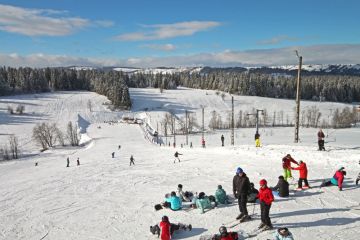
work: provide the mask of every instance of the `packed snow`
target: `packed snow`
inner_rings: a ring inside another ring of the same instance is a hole
[[[202,192],[212,196],[219,184],[232,196],[232,179],[237,168],[241,166],[258,189],[260,179],[266,178],[270,186],[274,186],[282,172],[281,158],[289,152],[296,160],[306,161],[309,171],[309,182],[312,188],[304,191],[291,191],[289,198],[276,199],[270,210],[270,217],[275,229],[261,233],[252,239],[271,239],[276,228],[288,227],[296,239],[357,239],[360,225],[359,189],[354,182],[360,169],[360,129],[325,129],[325,151],[317,151],[317,128],[300,128],[300,143],[294,143],[294,128],[273,128],[260,126],[262,148],[255,148],[253,128],[237,129],[234,136],[235,145],[230,145],[231,133],[227,130],[210,131],[207,127],[214,109],[225,119],[231,109],[231,99],[228,94],[224,100],[213,91],[180,88],[176,90],[166,90],[161,94],[158,89],[130,89],[133,106],[130,112],[110,112],[107,98],[91,92],[61,92],[5,97],[0,98],[0,145],[4,144],[10,134],[18,135],[23,156],[20,160],[1,162],[0,167],[0,239],[73,239],[158,239],[149,232],[149,226],[158,223],[163,215],[168,215],[171,222],[192,224],[194,230],[175,232],[173,239],[198,239],[202,235],[217,233],[220,226],[232,222],[239,213],[237,202],[227,205],[223,205],[201,214],[198,209],[188,211],[154,210],[154,205],[164,201],[164,195],[176,189],[180,182],[186,191]],[[35,125],[44,122],[55,122],[65,131],[66,124],[70,121],[76,122],[82,129],[82,147],[58,147],[39,153],[39,147],[31,139],[32,129]],[[165,139],[160,123],[166,112],[172,112],[179,121],[184,117],[186,109],[196,116],[199,126],[202,120],[202,107],[204,111],[206,149],[201,147],[201,131],[188,137],[188,146],[184,135],[169,136]],[[281,109],[292,118],[295,100],[272,99],[256,97],[234,96],[235,112],[240,110],[265,109],[270,113]],[[344,166],[347,172],[343,191],[338,191],[337,187],[318,188],[323,179],[331,177],[340,166]],[[237,225],[230,231],[252,232],[260,223],[260,205],[248,205],[248,210],[254,220]],[[301,107],[318,106],[326,118],[331,109],[351,106],[338,103],[303,101]],[[25,105],[25,115],[9,115],[6,110],[9,105],[15,106],[19,104]],[[120,121],[124,115],[143,120],[143,125]],[[145,124],[160,133],[159,139],[150,136]],[[173,164],[175,151],[181,153],[181,162]],[[129,159],[133,154],[136,166],[129,166]],[[225,146],[221,147],[220,137],[223,133],[225,137]],[[70,168],[66,167],[66,157],[70,157]],[[81,166],[76,166],[76,158],[80,158]],[[293,171],[294,178],[298,178],[298,171]],[[176,147],[171,146],[176,139]],[[110,155],[115,152],[114,158]],[[189,147],[191,141],[193,148]]]

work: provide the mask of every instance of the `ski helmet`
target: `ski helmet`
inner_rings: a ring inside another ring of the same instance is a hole
[[[227,228],[225,226],[221,226],[219,229],[219,233],[222,234],[226,234],[227,232]]]
[[[163,222],[169,222],[169,220],[167,216],[163,216],[162,219]]]
[[[260,180],[259,184],[260,186],[268,184],[266,183],[268,182],[264,179]]]

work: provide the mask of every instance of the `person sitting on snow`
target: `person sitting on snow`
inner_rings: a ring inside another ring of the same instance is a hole
[[[284,227],[283,228],[279,228],[275,233],[274,236],[274,240],[294,240],[292,233],[287,229],[289,228]]]
[[[289,183],[286,181],[285,180],[283,176],[279,176],[278,178],[278,182],[276,186],[271,188],[273,192],[274,191],[278,191],[279,198],[280,197],[288,197],[289,195]]]
[[[187,225],[181,224],[183,223],[174,224],[169,222],[169,218],[167,216],[163,216],[162,219],[162,221],[160,223],[153,226],[150,226],[150,232],[154,235],[158,235],[159,238],[161,235],[161,240],[168,240],[172,239],[171,237],[175,231],[182,229],[191,231],[192,230],[192,226],[191,224]]]
[[[193,203],[194,201],[196,205],[197,206],[195,207],[200,209],[202,214],[206,211],[203,210],[208,209],[212,209],[213,207],[209,198],[204,192],[200,192],[197,198],[193,198]]]
[[[180,210],[182,207],[182,203],[180,198],[176,196],[176,194],[175,192],[171,192],[171,195],[165,199],[165,203],[163,205],[164,207],[169,208],[174,211]]]
[[[337,170],[332,178],[328,181],[324,180],[320,187],[328,186],[333,185],[338,186],[340,192],[341,190],[342,192],[342,186],[344,178],[345,175],[346,177],[346,171],[344,171],[344,167],[342,167]]]
[[[181,198],[182,201],[187,202],[191,202],[193,195],[193,193],[191,192],[185,191],[185,192],[182,190],[183,186],[182,184],[178,184],[178,189],[177,187],[176,195],[180,198]]]
[[[256,188],[255,189],[254,183],[251,182],[250,184],[250,188],[249,192],[247,196],[247,202],[251,203],[255,203],[257,198],[257,196],[259,192]]]
[[[238,240],[238,233],[236,232],[228,232],[226,227],[225,226],[221,226],[219,229],[219,234],[215,234],[211,239],[214,240]]]
[[[218,187],[215,193],[215,197],[216,203],[224,204],[228,204],[229,203],[228,198],[225,191],[220,184],[219,186],[218,184]]]
[[[301,160],[299,162],[299,166],[296,168],[291,167],[292,170],[299,170],[299,174],[300,174],[298,182],[298,190],[305,189],[311,188],[310,187],[307,180],[307,175],[308,171],[307,168],[306,163]],[[302,184],[303,180],[305,185],[303,187]]]

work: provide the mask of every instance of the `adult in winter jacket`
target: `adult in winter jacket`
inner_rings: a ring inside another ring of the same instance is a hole
[[[308,189],[309,187],[308,181],[307,178],[308,170],[306,164],[306,163],[301,160],[299,162],[299,166],[296,168],[290,168],[294,170],[299,170],[299,176],[298,185],[298,189]],[[303,186],[302,187],[302,183],[303,181],[305,185]]]
[[[247,196],[250,189],[250,183],[249,179],[246,175],[242,168],[238,167],[236,171],[236,174],[233,179],[233,192],[234,196],[238,199],[238,203],[240,212],[236,219],[242,219],[246,220],[250,218],[248,215],[247,206]]]
[[[275,232],[274,236],[275,240],[294,240],[292,233],[287,229],[289,228],[283,227],[285,228],[280,228]]]
[[[270,188],[274,191],[278,191],[278,195],[281,197],[288,197],[289,195],[289,183],[286,181],[285,180],[283,176],[279,176],[277,185],[272,188]]]
[[[257,131],[255,134],[255,143],[256,147],[260,147],[260,135]]]
[[[325,136],[324,134],[322,130],[323,129],[319,129],[318,134],[317,132],[318,140],[319,151],[324,150],[325,152],[324,141]]]
[[[204,192],[200,192],[198,197],[195,202],[197,208],[201,210],[201,213],[204,213],[204,210],[207,209],[211,209],[213,208],[211,204],[211,202],[208,196],[206,196]]]
[[[259,181],[260,187],[259,191],[258,198],[260,202],[261,216],[261,223],[259,227],[259,229],[267,230],[272,229],[272,226],[271,221],[269,216],[269,212],[271,207],[272,202],[274,201],[274,197],[270,188],[267,187],[267,180],[263,179]]]
[[[168,217],[163,215],[162,220],[158,225],[150,226],[150,230],[152,234],[157,235],[161,237],[160,239],[163,240],[170,240],[174,232],[180,229],[187,230],[191,231],[192,229],[191,223],[190,225],[185,225],[181,223],[175,224],[170,223]]]
[[[284,173],[284,178],[287,182],[289,178],[292,178],[291,169],[291,163],[295,163],[295,164],[299,165],[298,162],[293,159],[290,154],[287,154],[282,160],[282,165]]]
[[[228,199],[225,191],[220,184],[219,186],[218,184],[218,187],[215,193],[215,199],[217,203],[224,204],[228,204]]]
[[[224,146],[224,139],[225,139],[223,134],[222,136],[221,134],[221,138],[222,146]]]
[[[344,167],[341,167],[340,169],[335,172],[334,176],[328,181],[324,181],[321,185],[321,187],[332,185],[338,186],[340,192],[341,190],[342,192],[342,186],[344,178],[345,174],[346,176],[346,171],[344,171]]]
[[[165,199],[166,203],[169,203],[163,206],[165,206],[165,207],[170,205],[170,209],[176,211],[181,209],[182,205],[181,199],[178,196],[177,197],[175,192],[171,192],[171,196]]]

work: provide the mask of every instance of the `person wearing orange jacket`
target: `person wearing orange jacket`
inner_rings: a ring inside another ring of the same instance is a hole
[[[261,223],[258,228],[264,231],[269,230],[273,228],[269,215],[269,210],[270,212],[271,205],[274,200],[274,197],[271,189],[267,187],[267,180],[263,179],[259,181],[260,187],[258,196],[257,196],[260,202],[261,214]]]
[[[308,185],[307,177],[308,171],[306,163],[301,160],[299,162],[299,166],[296,168],[291,167],[292,170],[299,170],[299,177],[298,184],[298,188],[297,190],[307,189],[310,188],[309,183]],[[303,186],[302,187],[302,183],[303,181],[305,185]]]

